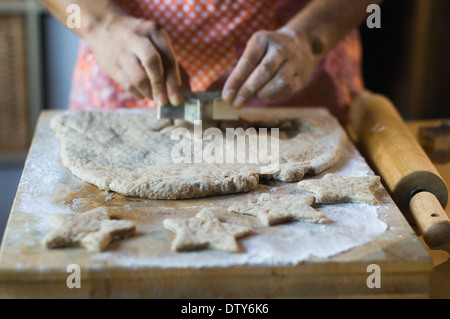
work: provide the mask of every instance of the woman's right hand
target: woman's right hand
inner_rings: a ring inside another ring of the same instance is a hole
[[[154,22],[124,15],[120,15],[110,19],[99,28],[95,28],[90,32],[85,37],[100,66],[106,74],[127,90],[137,99],[149,98],[163,106],[169,102],[174,105],[182,104],[182,81],[180,73],[180,68],[177,62],[171,42],[167,33],[160,25]]]

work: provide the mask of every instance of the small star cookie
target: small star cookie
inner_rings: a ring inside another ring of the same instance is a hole
[[[76,246],[81,246],[92,252],[96,252],[103,251],[108,245],[112,241],[127,237],[135,233],[136,228],[135,224],[130,221],[120,220],[113,220],[109,219],[108,213],[106,208],[97,208],[87,212],[67,215],[60,214],[51,216],[55,229],[44,237],[43,243],[49,248],[54,248]]]
[[[325,215],[311,207],[315,200],[314,196],[303,196],[287,197],[274,194],[264,193],[258,199],[257,203],[237,205],[229,207],[228,211],[242,214],[255,216],[264,224],[270,226],[277,224],[296,220],[313,223],[326,223],[327,219]]]
[[[230,252],[236,252],[240,250],[235,239],[249,234],[253,232],[252,228],[249,226],[220,221],[209,209],[204,208],[195,217],[188,219],[172,218],[164,219],[163,224],[164,228],[176,233],[175,238],[172,243],[172,250],[177,251],[190,250],[209,247]]]
[[[368,176],[352,177],[342,176],[335,174],[328,174],[319,180],[306,180],[298,182],[298,187],[301,189],[315,194],[319,202],[324,204],[339,203],[364,203],[374,205],[378,203],[374,193],[380,184],[380,176]]]

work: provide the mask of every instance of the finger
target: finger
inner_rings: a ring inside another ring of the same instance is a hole
[[[129,84],[131,84],[130,89],[132,92],[131,86],[133,86],[143,97],[151,99],[152,97],[152,91],[150,85],[150,81],[147,75],[140,62],[136,56],[132,56],[131,58],[125,59],[121,62],[121,68],[126,76]]]
[[[273,78],[285,61],[284,57],[279,50],[273,47],[270,47],[261,62],[250,75],[247,80],[242,86],[237,94],[237,97],[233,105],[237,108],[241,108],[244,106],[245,102],[254,97],[261,88]]]
[[[130,93],[135,99],[140,100],[145,98],[131,83],[127,76],[122,69],[121,69],[116,79],[116,81],[120,84],[122,88]]]
[[[172,105],[178,105],[183,102],[182,91],[182,83],[180,70],[179,65],[177,61],[175,56],[175,52],[171,43],[170,38],[166,31],[161,28],[155,32],[151,33],[151,39],[153,44],[158,50],[162,59],[163,66],[165,75],[165,87],[167,91],[167,96],[170,101]]]
[[[191,90],[190,83],[190,77],[186,70],[179,64],[179,68],[181,76],[182,90]]]
[[[127,91],[132,95],[134,99],[139,100],[145,99],[146,97],[141,94],[133,85],[128,85],[127,87]]]
[[[236,95],[240,88],[257,66],[264,55],[266,50],[266,42],[259,37],[261,36],[255,35],[249,41],[244,52],[236,66],[227,80],[224,86],[223,91],[223,98],[228,101],[234,102]]]
[[[180,72],[178,63],[175,62],[173,66],[167,68],[166,77],[166,87],[169,100],[171,104],[176,106],[182,104],[183,100],[182,89],[182,84]]]
[[[289,63],[284,63],[283,65],[273,78],[262,87],[257,94],[256,97],[262,99],[270,99],[275,100],[287,97],[291,95],[301,89],[301,79],[299,74],[295,73],[294,68],[290,67]]]
[[[142,67],[145,71],[146,75],[149,80],[151,90],[153,99],[160,105],[165,105],[168,101],[165,87],[163,62],[159,53],[150,40],[140,42],[134,49]]]

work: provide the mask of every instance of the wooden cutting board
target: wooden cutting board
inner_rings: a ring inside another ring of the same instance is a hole
[[[303,239],[293,243],[280,237],[298,230],[305,231],[304,241],[314,243],[315,236],[321,236],[322,240],[333,233],[329,225],[317,225],[298,222],[266,229],[249,216],[248,220],[256,229],[256,235],[239,240],[243,252],[232,254],[211,250],[196,252],[173,253],[169,248],[174,235],[162,228],[162,219],[169,217],[191,217],[203,207],[218,209],[237,203],[253,200],[263,192],[275,192],[281,194],[293,194],[296,183],[271,182],[262,185],[254,192],[189,200],[149,200],[108,194],[78,179],[62,166],[58,154],[59,144],[48,124],[58,111],[44,111],[41,115],[5,233],[0,252],[0,298],[50,298],[54,297],[83,298],[223,298],[374,297],[393,297],[424,298],[428,296],[428,277],[432,267],[432,261],[427,251],[384,189],[377,194],[383,204],[376,208],[376,222],[367,206],[354,204],[332,205],[325,209],[331,214],[342,209],[372,216],[372,222],[385,223],[386,230],[361,245],[336,247],[336,253],[325,257],[318,254],[311,256],[302,256]],[[43,236],[52,228],[49,219],[50,214],[59,212],[82,212],[100,206],[107,207],[112,215],[136,221],[138,233],[133,237],[112,244],[105,252],[92,254],[80,248],[48,250],[41,243]],[[344,158],[327,172],[352,172],[371,171],[354,146],[348,140]],[[322,109],[277,108],[273,109],[248,109],[243,111],[248,115],[265,113],[276,116],[291,116],[307,112],[327,112]],[[68,272],[68,266],[74,264],[80,267],[81,288],[68,288],[67,281],[72,272]],[[378,270],[380,287],[369,287],[367,282],[372,280],[373,264]],[[366,236],[364,231],[372,229],[362,221],[354,230],[358,236]],[[330,236],[329,246],[337,245]],[[343,224],[347,222],[344,214],[340,217]],[[338,234],[336,238],[342,238],[347,234]],[[274,251],[271,256],[265,249]]]

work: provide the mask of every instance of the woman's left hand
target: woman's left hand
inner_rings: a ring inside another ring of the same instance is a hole
[[[241,108],[252,98],[276,100],[287,97],[303,88],[309,81],[321,57],[313,53],[312,47],[306,36],[299,36],[287,29],[281,29],[276,31],[260,31],[255,33],[248,42],[245,50],[237,65],[228,78],[223,88],[223,98],[231,102],[234,107]]]

